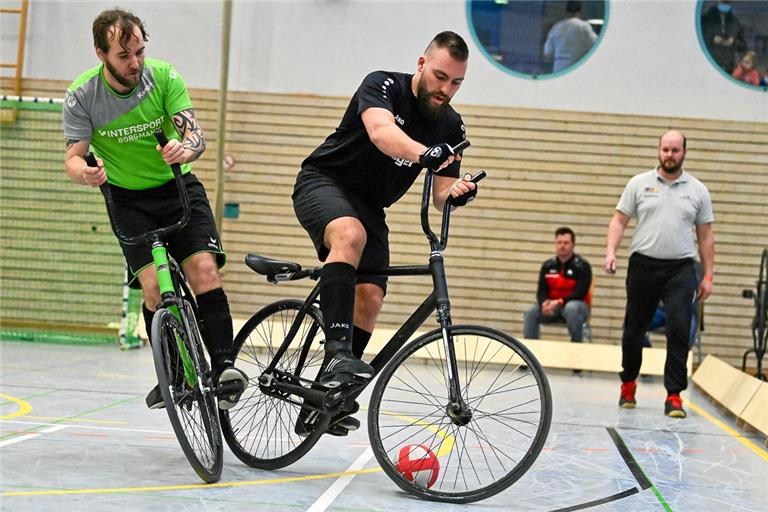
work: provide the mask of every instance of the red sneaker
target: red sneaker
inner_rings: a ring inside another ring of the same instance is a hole
[[[622,408],[633,409],[636,405],[635,394],[637,386],[635,379],[627,382],[622,382],[620,395],[619,406]]]
[[[669,394],[665,402],[665,415],[670,417],[681,418],[686,418],[687,414],[682,405],[683,401],[679,394]]]

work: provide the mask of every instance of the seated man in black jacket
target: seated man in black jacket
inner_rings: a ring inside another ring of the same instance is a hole
[[[574,252],[575,242],[575,234],[569,227],[561,227],[556,230],[555,235],[556,256],[545,261],[540,270],[537,293],[537,304],[524,313],[524,339],[538,339],[540,334],[540,323],[566,322],[572,342],[583,342],[583,325],[589,316],[591,303],[590,288],[592,280],[591,264]]]

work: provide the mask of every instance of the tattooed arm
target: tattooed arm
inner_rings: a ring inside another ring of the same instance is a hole
[[[187,163],[197,160],[202,154],[206,147],[206,143],[203,134],[192,109],[187,109],[174,115],[172,119],[177,132],[182,138],[182,144]]]
[[[175,139],[170,139],[168,143],[163,147],[157,146],[165,161],[170,165],[176,163],[181,164],[191,162],[199,158],[204,151],[206,146],[202,131],[198,124],[192,109],[188,109],[173,115],[172,120],[177,133],[181,136],[182,140],[181,142]]]

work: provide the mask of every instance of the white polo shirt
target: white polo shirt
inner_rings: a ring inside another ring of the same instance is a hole
[[[714,222],[714,217],[710,194],[706,186],[684,170],[675,182],[669,182],[660,176],[655,168],[650,171],[636,175],[628,182],[615,209],[637,220],[634,235],[630,248],[630,254],[637,252],[646,256],[661,259],[679,259],[696,256],[698,252],[696,248],[694,225]]]

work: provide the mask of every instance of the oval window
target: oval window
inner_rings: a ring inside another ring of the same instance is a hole
[[[765,90],[768,85],[768,1],[705,1],[699,0],[696,13],[698,38],[706,56],[717,70],[732,81],[746,87]]]
[[[588,59],[598,46],[606,27],[608,6],[606,1],[576,1],[470,0],[467,4],[469,23],[475,40],[487,58],[500,68],[509,73],[529,78],[552,78],[571,71]]]

